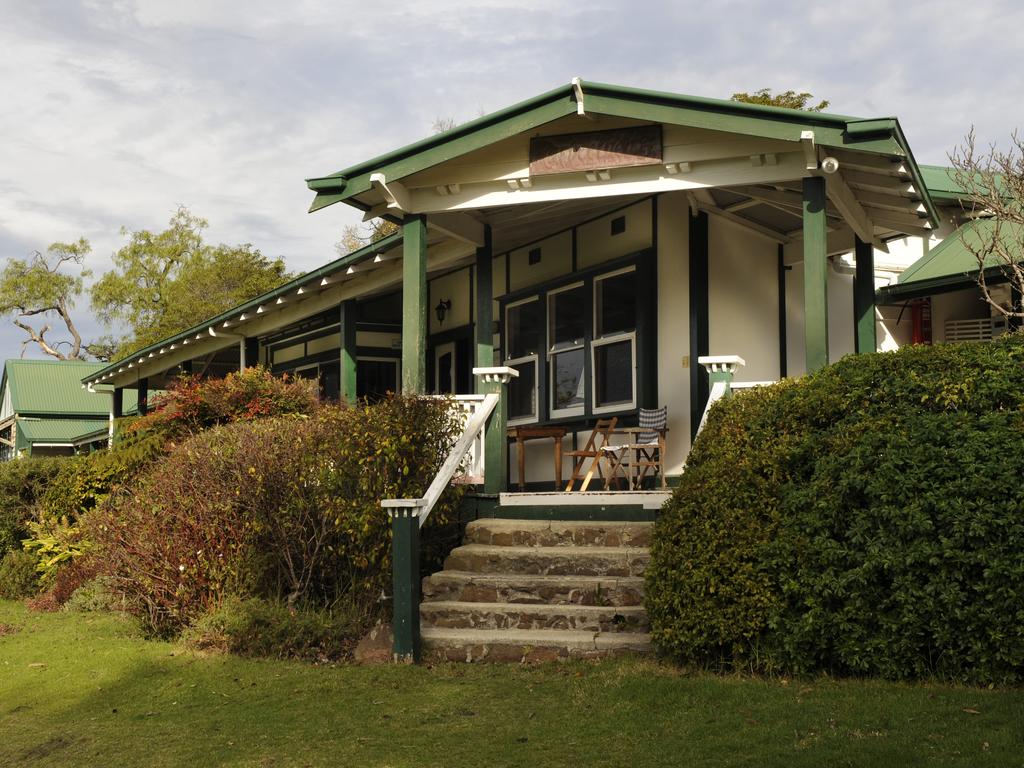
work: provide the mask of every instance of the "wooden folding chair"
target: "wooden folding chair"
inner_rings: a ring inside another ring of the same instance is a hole
[[[603,478],[600,463],[604,453],[603,449],[609,442],[610,435],[614,432],[618,417],[613,417],[609,419],[598,419],[583,449],[565,452],[566,456],[571,457],[574,461],[574,466],[572,474],[565,489],[566,492],[571,492],[576,481],[582,481],[580,492],[586,491],[596,469],[599,476]],[[590,460],[586,473],[582,473],[588,459]]]
[[[636,443],[632,446],[635,452],[634,468],[635,473],[635,488],[641,488],[643,480],[650,474],[652,478],[660,475],[662,489],[668,487],[664,469],[664,457],[666,449],[667,417],[667,406],[656,409],[640,409]]]

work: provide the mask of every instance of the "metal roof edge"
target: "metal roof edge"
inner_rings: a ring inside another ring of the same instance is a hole
[[[573,88],[571,83],[556,88],[441,132],[390,151],[325,176],[307,178],[306,182],[309,189],[316,192],[342,190],[347,179],[402,158],[433,148],[454,139],[508,118],[560,97],[573,96]]]
[[[321,267],[294,278],[272,290],[227,310],[187,329],[138,350],[81,379],[82,384],[95,383],[101,377],[114,371],[134,357],[148,354],[162,347],[176,342],[226,320],[231,316],[257,307],[307,283],[355,264],[390,249],[402,241],[402,232],[397,232],[349,253]]]

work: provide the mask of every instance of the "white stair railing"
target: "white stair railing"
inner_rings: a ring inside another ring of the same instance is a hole
[[[381,506],[390,512],[406,509],[408,515],[417,517],[421,528],[444,491],[452,482],[468,455],[469,459],[462,482],[480,482],[484,475],[484,430],[488,419],[500,401],[499,394],[481,395],[461,395],[455,397],[456,404],[465,418],[463,430],[439,471],[423,496],[419,498],[385,499],[381,501]]]

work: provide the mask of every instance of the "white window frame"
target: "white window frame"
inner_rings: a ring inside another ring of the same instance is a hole
[[[533,362],[534,369],[533,414],[516,418],[509,418],[507,422],[508,426],[514,426],[535,423],[540,420],[539,383],[539,351],[515,358],[506,358],[505,365],[514,368],[518,365]],[[507,349],[511,346],[509,338],[510,333],[509,316],[509,311],[519,306],[525,305],[535,301],[542,302],[541,294],[536,294],[513,302],[508,303],[505,307],[504,342]],[[541,307],[545,310],[543,322],[547,323],[546,307],[541,302]]]
[[[556,409],[554,404],[555,388],[550,378],[554,375],[556,367],[553,363],[554,358],[558,355],[578,350],[583,351],[584,361],[586,356],[586,335],[571,345],[555,350],[552,335],[552,321],[554,314],[551,310],[553,301],[558,294],[585,287],[585,281],[578,281],[549,291],[545,295],[545,320],[547,347],[546,359],[547,363],[549,413],[552,419],[567,418],[584,416],[586,411],[586,401],[585,388],[583,398],[584,402],[580,405],[567,408]],[[585,382],[586,369],[585,362],[580,375]]]
[[[595,276],[592,281],[593,299],[593,337],[591,343],[591,412],[596,415],[637,408],[637,344],[635,323],[633,330],[598,337],[600,304],[599,297],[600,285],[604,280],[628,273],[637,273],[636,264]],[[632,398],[628,403],[622,402],[602,406],[598,404],[597,388],[598,370],[596,362],[597,347],[625,341],[631,341],[631,369],[632,375],[631,386]]]

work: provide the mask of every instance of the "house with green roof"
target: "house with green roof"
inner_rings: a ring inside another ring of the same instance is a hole
[[[637,424],[639,409],[668,406],[667,474],[679,474],[712,392],[710,373],[699,360],[729,356],[738,379],[750,384],[811,372],[846,354],[872,352],[911,340],[900,299],[879,303],[876,291],[897,283],[900,273],[961,224],[958,199],[940,169],[919,166],[898,120],[814,113],[576,80],[437,135],[370,159],[339,156],[340,170],[307,178],[312,212],[325,217],[339,204],[398,224],[399,232],[343,256],[264,294],[82,377],[84,386],[113,386],[113,414],[123,413],[126,393],[135,393],[144,412],[150,393],[180,374],[213,375],[259,363],[275,372],[316,379],[325,397],[348,400],[389,391],[469,394],[476,390],[473,367],[508,366],[516,371],[506,391],[507,420],[513,431],[541,427],[567,450],[584,444],[597,420],[615,418],[620,426]],[[552,482],[551,442],[515,442],[512,459],[524,467],[527,485]]]
[[[81,379],[101,369],[104,364],[79,361],[33,360],[14,359],[5,361],[0,388],[0,461],[26,456],[46,456],[69,455],[107,445],[112,392],[91,391],[81,386]],[[134,400],[129,396],[129,408],[134,409]]]
[[[998,237],[1006,254],[1019,253],[1020,261],[1024,261],[1023,245],[1005,228],[997,228],[994,219],[971,213],[972,205],[965,190],[956,183],[953,169],[936,166],[922,166],[923,177],[938,208],[953,225],[952,231],[946,230],[944,240],[934,236],[920,241],[922,247],[918,258],[878,289],[877,302],[883,312],[899,312],[906,320],[904,330],[911,333],[904,341],[919,343],[989,340],[1020,325],[1014,318],[1008,318],[985,299],[979,286],[979,278],[984,278],[992,299],[1007,310],[1021,312],[1023,298],[1008,279],[1006,266],[996,255],[990,255],[981,266],[975,253],[983,250]]]

